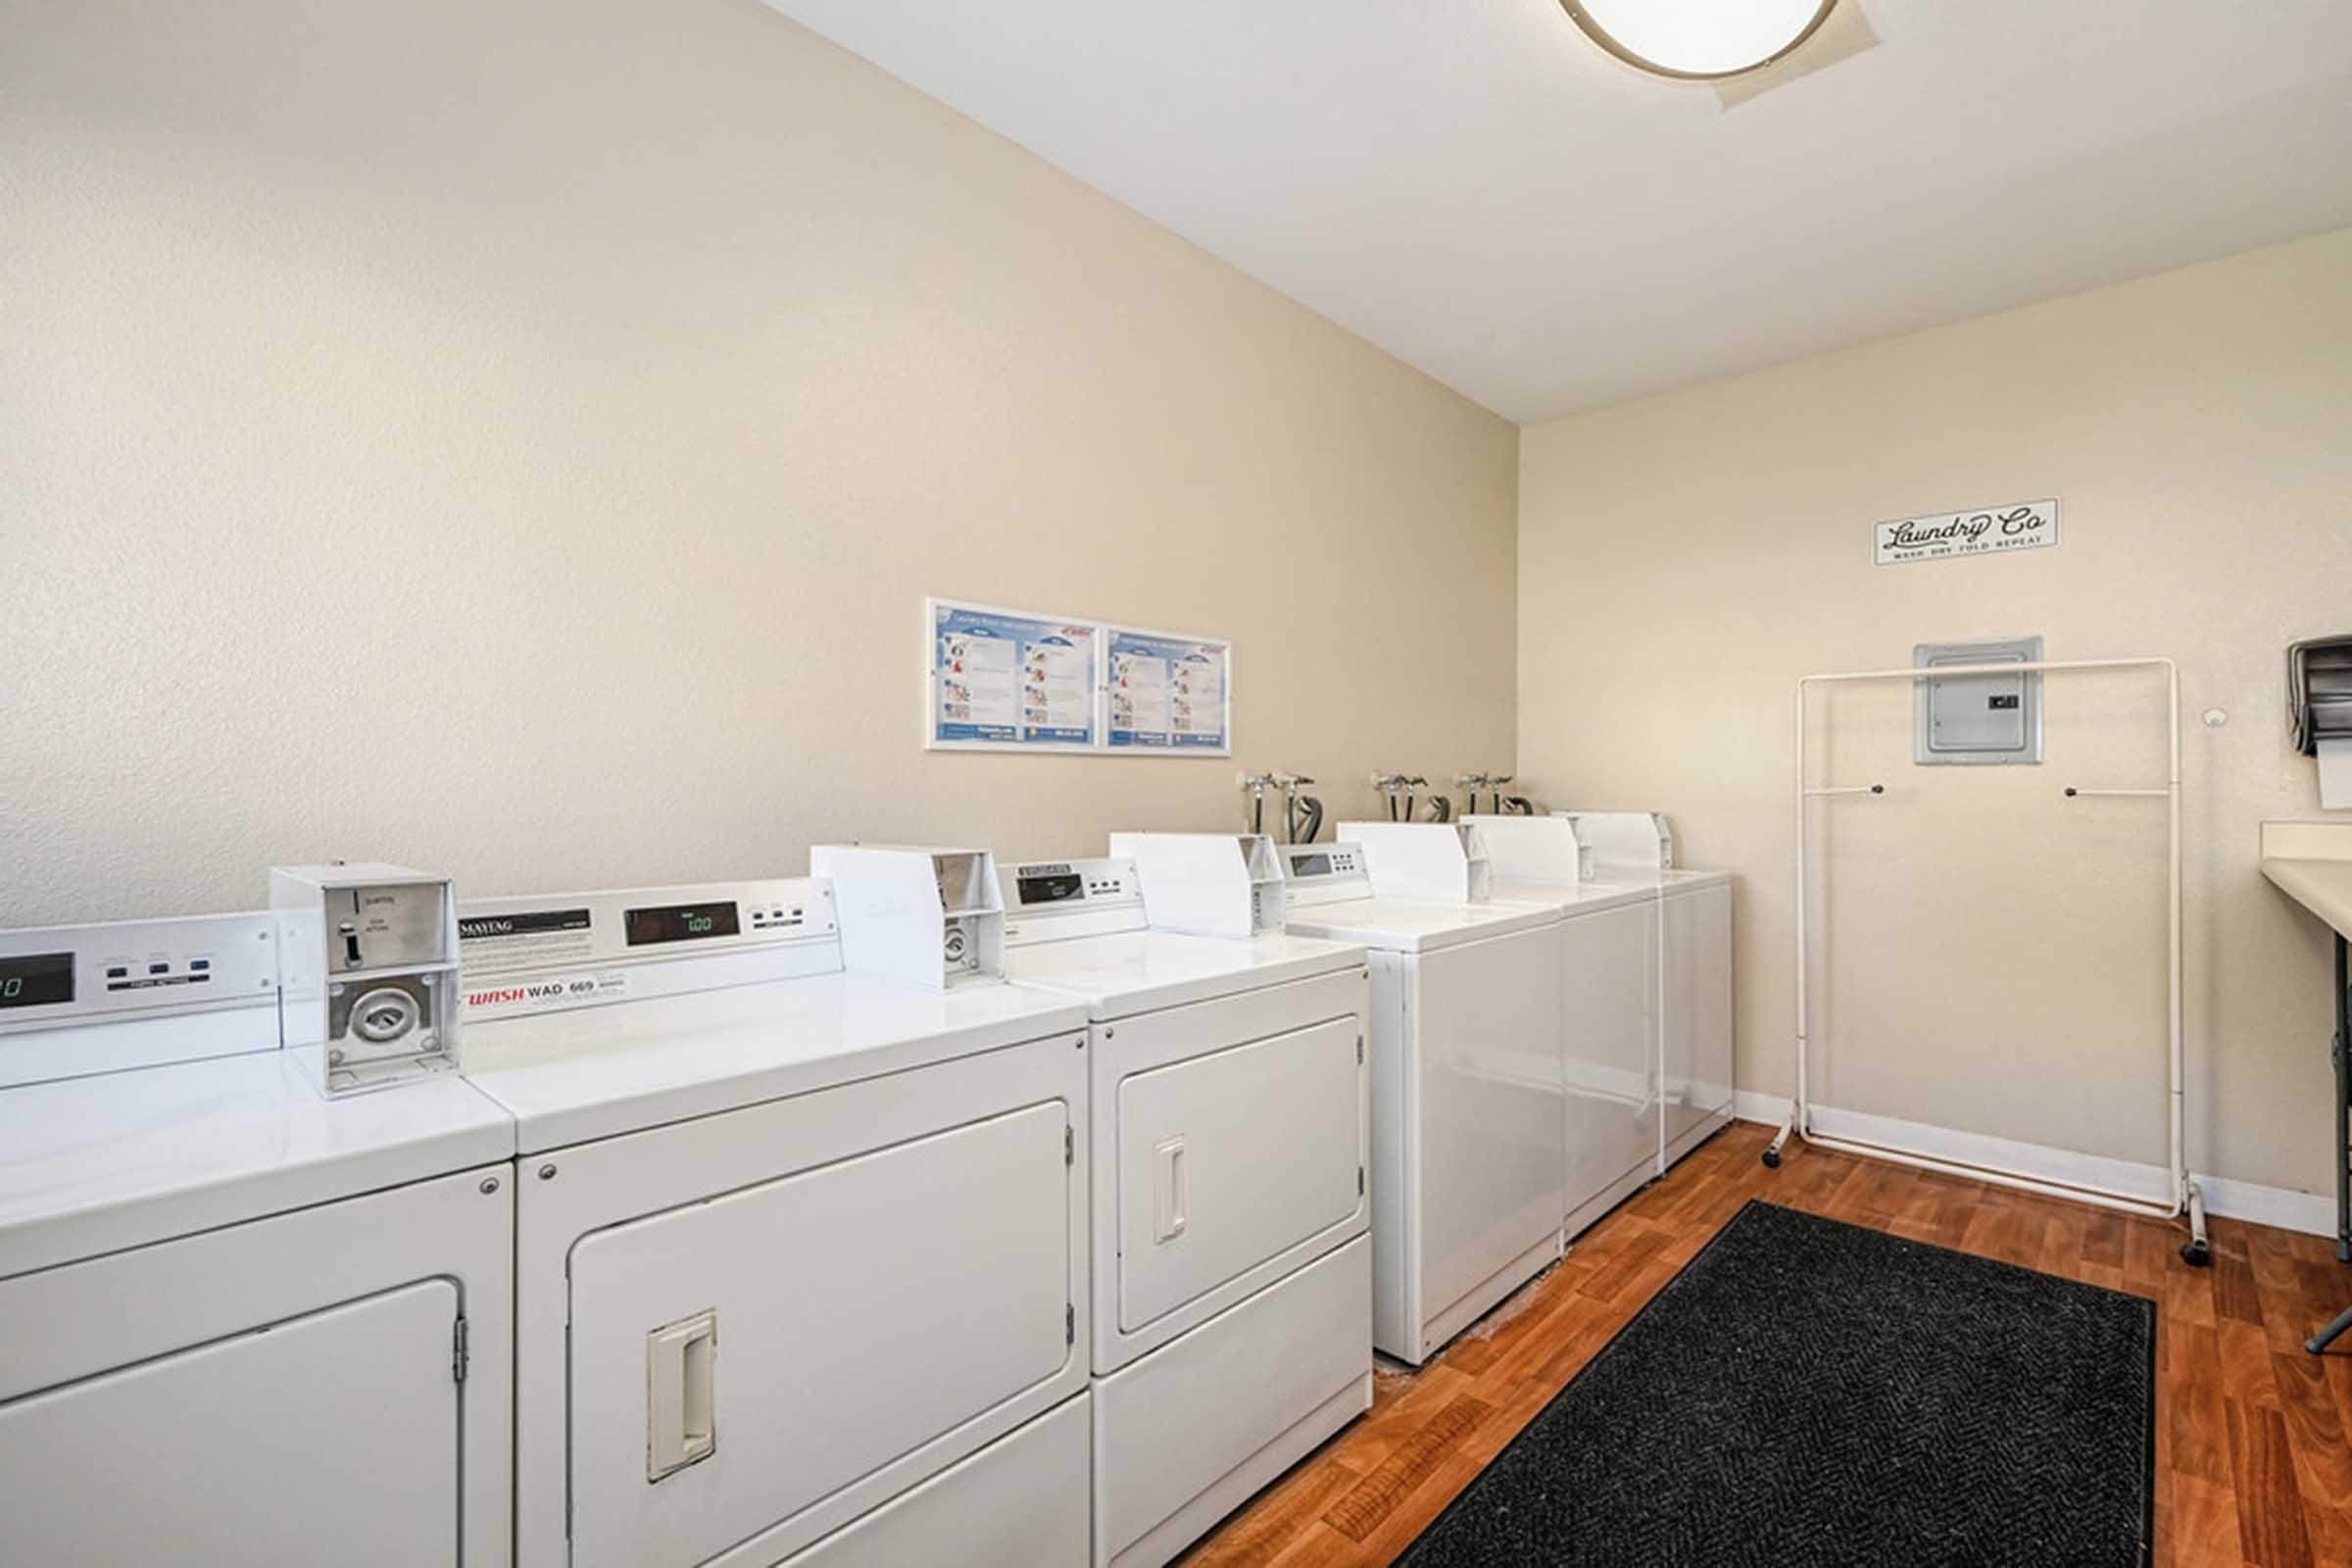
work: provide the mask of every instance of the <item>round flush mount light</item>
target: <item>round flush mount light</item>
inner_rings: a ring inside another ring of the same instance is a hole
[[[1676,79],[1706,81],[1736,76],[1776,63],[1808,40],[1826,22],[1838,0],[1562,0],[1565,10],[1595,43],[1625,62],[1646,72]]]

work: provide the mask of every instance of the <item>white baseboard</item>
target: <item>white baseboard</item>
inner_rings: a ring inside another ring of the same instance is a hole
[[[2170,1176],[2161,1166],[2110,1158],[1815,1104],[1813,1123],[1825,1136],[1885,1147],[2038,1180],[2162,1199],[2170,1193]],[[2193,1172],[2208,1213],[2316,1235],[2335,1235],[2333,1197]],[[1788,1099],[1740,1089],[1735,1096],[1735,1114],[1740,1119],[1777,1127],[1788,1120]]]
[[[2337,1228],[2333,1197],[2199,1174],[2194,1175],[2205,1200],[2207,1212],[2320,1236],[2333,1237]]]

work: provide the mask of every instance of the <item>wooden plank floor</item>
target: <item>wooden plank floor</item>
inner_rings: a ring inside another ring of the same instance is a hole
[[[1373,1565],[1388,1563],[1751,1196],[2143,1296],[2158,1301],[2157,1568],[2327,1568],[2352,1561],[2352,1338],[2324,1359],[2305,1354],[2300,1340],[2352,1299],[2352,1268],[2336,1264],[2329,1240],[2222,1219],[2212,1221],[2213,1266],[2193,1270],[2177,1257],[2182,1227],[1793,1145],[1778,1172],[1759,1164],[1768,1130],[1737,1123],[1581,1238],[1560,1265],[1517,1294],[1419,1372],[1382,1371],[1372,1410],[1233,1516],[1185,1559],[1194,1568],[1243,1564]]]

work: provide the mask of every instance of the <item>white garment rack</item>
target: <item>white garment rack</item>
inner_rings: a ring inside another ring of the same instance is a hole
[[[2165,1219],[2187,1215],[2191,1235],[2180,1255],[2191,1264],[2204,1265],[2210,1258],[2202,1195],[2186,1166],[2183,1130],[2183,1038],[2180,684],[2177,664],[2169,658],[2148,658],[1986,663],[1811,674],[1798,679],[1795,704],[1794,890],[1796,1070],[1790,1116],[1762,1155],[1765,1164],[1775,1167],[1791,1133],[1823,1148]],[[1884,785],[1811,787],[1806,773],[1806,695],[1813,684],[2160,667],[2168,681],[2168,778],[2163,788],[2110,789],[2065,788],[2067,799],[2098,797],[2164,798],[2168,803],[2168,969],[2169,1161],[2173,1191],[2169,1203],[2125,1193],[2053,1181],[2008,1170],[1967,1164],[1916,1151],[1820,1135],[1811,1126],[1808,1081],[1808,803],[1815,799],[1845,796],[1884,797]]]

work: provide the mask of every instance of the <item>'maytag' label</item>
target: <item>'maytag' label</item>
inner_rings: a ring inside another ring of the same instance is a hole
[[[564,907],[491,914],[461,914],[459,924],[461,964],[469,982],[492,975],[576,963],[594,956],[591,911],[585,907]]]

